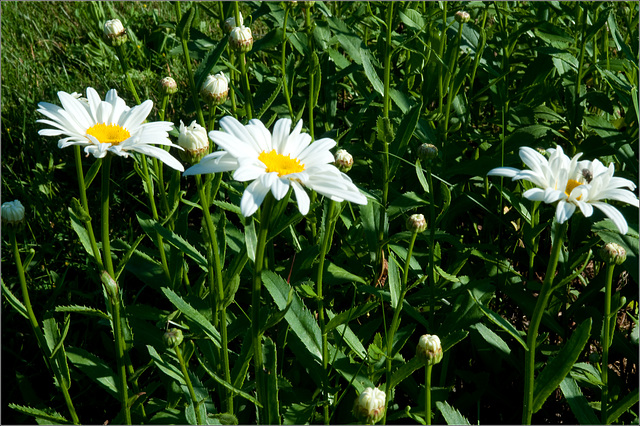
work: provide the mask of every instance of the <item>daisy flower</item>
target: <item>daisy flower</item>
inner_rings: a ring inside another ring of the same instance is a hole
[[[639,199],[630,191],[635,190],[636,185],[628,179],[613,177],[614,167],[612,162],[607,168],[599,160],[589,161],[578,161],[582,153],[570,158],[564,153],[561,147],[546,150],[550,155],[548,160],[534,149],[527,147],[520,147],[520,157],[531,170],[520,170],[509,167],[494,168],[486,175],[510,177],[514,180],[524,179],[534,183],[537,187],[525,191],[523,196],[529,200],[540,201],[550,204],[557,202],[555,220],[559,223],[564,223],[572,216],[577,206],[586,218],[592,216],[594,206],[602,211],[608,218],[612,220],[622,234],[626,234],[628,227],[626,220],[616,208],[602,201],[606,199],[624,202],[639,207]]]
[[[320,139],[311,144],[311,136],[301,132],[302,120],[291,130],[291,119],[284,118],[277,121],[272,135],[261,121],[253,119],[245,126],[231,116],[225,116],[220,121],[220,126],[224,131],[209,131],[209,138],[223,149],[206,156],[197,164],[186,170],[185,175],[191,175],[229,171],[234,171],[233,178],[243,182],[251,181],[243,193],[240,206],[243,216],[248,217],[255,213],[269,191],[280,201],[292,187],[298,203],[298,207],[303,216],[309,212],[310,200],[304,186],[335,201],[349,201],[360,204],[367,204],[367,199],[344,173],[340,172],[333,164],[334,156],[329,150],[337,144],[334,140],[326,138]]]
[[[37,111],[48,118],[36,120],[53,128],[42,129],[38,133],[44,136],[66,136],[58,141],[59,148],[75,145],[84,146],[84,152],[98,158],[102,158],[109,152],[127,158],[132,151],[154,157],[176,170],[183,171],[183,166],[179,161],[162,148],[151,146],[150,144],[166,145],[182,149],[170,141],[168,133],[174,125],[168,121],[144,123],[153,106],[153,102],[148,100],[132,108],[128,107],[123,99],[118,97],[115,89],[108,90],[104,102],[95,90],[89,86],[86,98],[79,98],[73,94],[60,91],[58,94],[62,107],[46,102],[39,102]]]

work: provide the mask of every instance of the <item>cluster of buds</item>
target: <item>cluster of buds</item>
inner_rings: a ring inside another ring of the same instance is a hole
[[[437,364],[442,360],[443,354],[441,343],[439,337],[435,335],[430,335],[426,334],[421,336],[416,350],[416,356],[424,363],[428,366]]]
[[[13,201],[3,203],[0,207],[0,212],[2,225],[6,225],[10,227],[19,227],[22,223],[24,219],[25,213],[25,208],[18,199]]]
[[[103,31],[103,35],[104,39],[109,45],[114,46],[120,46],[124,44],[128,39],[126,30],[123,25],[119,19],[113,19],[107,21],[104,25]]]
[[[173,349],[177,347],[182,343],[183,339],[183,334],[181,330],[176,328],[172,328],[165,332],[163,336],[163,340],[165,344],[169,349]]]
[[[615,243],[607,243],[604,247],[600,249],[599,253],[601,257],[606,263],[620,265],[625,261],[627,256],[626,251],[623,247]]]
[[[227,100],[229,88],[229,81],[222,71],[215,75],[209,75],[206,79],[201,88],[201,94],[206,101],[215,105],[223,104]]]
[[[470,18],[470,16],[468,12],[464,11],[457,11],[454,16],[456,21],[460,23],[465,23],[469,22]]]
[[[427,227],[426,220],[422,214],[412,214],[408,219],[406,225],[408,230],[414,233],[420,233],[426,230]]]
[[[178,89],[176,81],[171,77],[164,77],[160,82],[162,93],[167,95],[174,94],[176,93]]]
[[[366,424],[374,424],[377,422],[383,417],[386,399],[385,393],[377,388],[368,387],[356,398],[353,409],[353,413],[356,418],[366,421]]]
[[[341,172],[346,173],[352,168],[354,161],[352,155],[344,149],[339,149],[335,155],[335,159],[334,164]]]
[[[181,159],[190,164],[198,163],[208,152],[209,144],[207,133],[205,128],[201,126],[194,120],[187,128],[181,120],[178,139],[178,145],[185,150],[180,152]]]

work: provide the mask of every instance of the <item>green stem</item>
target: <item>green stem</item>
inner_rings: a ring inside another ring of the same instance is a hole
[[[86,186],[83,171],[81,157],[81,149],[79,145],[74,145],[74,152],[76,169],[81,202],[83,208],[88,216],[89,212],[88,202],[86,192]],[[88,234],[94,258],[98,264],[100,269],[104,268],[99,249],[98,248],[91,222],[91,218],[83,223],[84,224]]]
[[[576,79],[574,87],[575,90],[574,95],[574,104],[573,119],[571,125],[571,135],[574,139],[575,143],[577,140],[577,131],[579,127],[578,122],[578,109],[581,108],[581,102],[579,102],[580,96],[581,94],[580,87],[583,75],[584,61],[586,46],[587,19],[588,15],[587,11],[582,11],[582,5],[578,4],[582,25],[582,37],[580,51],[580,56],[578,69],[576,75]],[[575,144],[571,149],[575,152]]]
[[[128,85],[130,91],[134,97],[137,104],[140,104],[141,102],[134,85],[129,74],[129,67],[124,52],[123,45],[117,45],[115,47],[117,54],[119,60]]]
[[[414,231],[412,233],[410,242],[404,267],[401,285],[401,290],[397,305],[394,309],[394,314],[390,328],[387,337],[386,377],[386,388],[385,409],[383,417],[383,424],[386,424],[387,410],[391,395],[391,371],[393,355],[393,342],[396,331],[399,325],[400,313],[402,309],[404,298],[407,292],[407,287],[408,271],[414,246],[418,232]]]
[[[434,254],[435,242],[435,230],[436,226],[435,221],[435,197],[432,176],[431,165],[428,166],[427,173],[427,177],[430,195],[430,203],[429,208],[430,218],[429,223],[430,227],[429,240],[429,262],[428,267],[430,282],[429,320],[430,329],[434,330],[435,312],[435,303],[436,281],[435,258]]]
[[[122,323],[120,311],[121,302],[119,296],[116,300],[112,300],[113,325],[114,333],[114,338],[117,360],[117,366],[119,374],[120,383],[120,393],[122,409],[124,413],[126,424],[130,425],[132,424],[131,419],[130,408],[128,404],[128,390],[124,350],[124,341],[122,333]]]
[[[13,227],[8,225],[13,252],[15,260],[25,307],[27,311],[27,315],[39,346],[44,355],[45,363],[54,373],[62,391],[65,401],[74,424],[80,424],[76,411],[69,393],[69,389],[70,385],[63,376],[55,364],[55,360],[51,360],[51,352],[37,320],[31,304],[23,266],[20,255],[16,235],[16,231]]]
[[[201,425],[205,424],[202,419],[199,408],[200,403],[197,399],[192,383],[190,379],[184,358],[178,344],[175,348],[175,352],[178,358],[180,364],[181,370],[185,379],[189,393],[193,403],[197,424]]]
[[[294,114],[291,102],[286,74],[286,50],[287,40],[286,33],[288,16],[290,9],[290,3],[286,2],[285,14],[284,18],[283,31],[283,35],[281,51],[281,70],[282,74],[283,84],[284,93],[287,104],[291,118],[293,119]]]
[[[567,224],[560,224],[555,223],[555,228],[554,239],[549,262],[541,290],[536,303],[527,336],[527,350],[525,356],[525,378],[522,424],[527,425],[531,424],[533,405],[533,396],[535,364],[535,353],[539,328],[542,318],[547,306],[552,293],[551,289],[557,266],[560,252],[563,245],[563,239],[566,233]]]
[[[110,179],[111,160],[112,158],[111,154],[107,154],[102,160],[102,166],[101,175],[102,179],[101,184],[101,201],[102,215],[101,219],[102,233],[102,240],[104,260],[104,264],[110,276],[116,279],[111,256],[110,243],[109,218]]]
[[[239,62],[243,87],[243,91],[244,97],[246,114],[248,119],[254,118],[252,114],[253,110],[252,97],[250,92],[249,79],[246,67],[246,56],[245,52],[240,52],[239,58]],[[237,24],[239,24],[239,3],[234,1],[234,14]]]
[[[447,10],[448,2],[442,2],[443,12],[442,11],[443,18],[443,28],[440,35],[440,40],[438,52],[438,57],[442,59],[446,44],[446,33],[448,25],[447,24]],[[443,83],[443,75],[444,73],[443,64],[440,64],[438,68],[438,90],[439,100],[438,113],[442,112],[444,94],[443,93],[444,88]]]
[[[210,280],[211,309],[213,313],[218,313],[218,326],[220,326],[222,346],[222,367],[226,382],[231,383],[228,349],[227,326],[226,309],[223,304],[225,296],[224,284],[222,278],[222,261],[220,258],[216,229],[209,211],[208,199],[205,194],[204,186],[199,175],[195,175],[202,209],[213,255],[213,265],[215,272],[214,277],[215,281]],[[228,390],[225,390],[227,406],[227,412],[233,415],[234,409],[233,405],[234,393]],[[217,175],[221,176],[221,172]]]
[[[456,40],[456,47],[454,52],[451,56],[445,85],[448,85],[447,100],[447,104],[445,110],[444,132],[443,136],[445,144],[448,138],[449,119],[453,98],[458,94],[454,92],[454,87],[455,81],[454,77],[455,73],[454,71],[459,54],[463,24],[464,23],[460,22]]]
[[[308,110],[309,132],[313,141],[314,137],[314,118],[315,100],[314,96],[315,88],[315,74],[317,70],[311,68],[316,65],[316,61],[313,60],[313,55],[314,51],[311,18],[311,7],[305,7],[305,18],[308,44],[310,65],[309,74]]]
[[[425,368],[425,421],[427,425],[431,425],[431,377],[432,369],[433,365],[426,365]]]
[[[601,373],[603,386],[602,388],[601,411],[601,420],[602,424],[608,424],[607,420],[608,414],[608,368],[609,350],[611,338],[611,309],[612,287],[613,274],[615,266],[615,262],[607,263],[605,287],[605,298],[603,326],[603,332],[602,351],[603,349]]]
[[[263,405],[259,421],[264,421],[269,418],[267,401],[264,386],[264,374],[262,354],[261,335],[260,307],[261,301],[262,274],[266,244],[271,213],[275,200],[269,191],[264,200],[260,222],[260,226],[257,238],[257,245],[255,259],[252,294],[251,318],[252,330],[252,337],[254,353],[254,369],[259,402]]]
[[[330,199],[328,207],[328,211],[326,219],[324,236],[320,250],[317,277],[318,318],[322,337],[322,354],[323,376],[323,393],[324,397],[323,406],[324,423],[329,424],[330,417],[329,412],[328,383],[329,378],[328,373],[328,344],[327,333],[325,329],[325,319],[323,289],[323,276],[325,257],[328,251],[335,227],[337,219],[335,213],[336,202]]]

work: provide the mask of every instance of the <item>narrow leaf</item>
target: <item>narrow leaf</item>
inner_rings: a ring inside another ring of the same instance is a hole
[[[528,347],[526,343],[520,335],[520,333],[514,326],[501,316],[495,312],[487,308],[474,297],[470,290],[469,293],[483,313],[494,323],[506,331],[513,337],[528,351]]]
[[[578,422],[583,425],[595,425],[600,423],[597,417],[590,406],[587,400],[582,393],[579,387],[573,378],[568,376],[563,379],[560,385],[561,390]]]
[[[639,399],[639,391],[637,387],[636,389],[617,402],[617,404],[610,408],[609,413],[606,424],[612,424],[623,414],[638,403]]]
[[[325,327],[325,331],[328,332],[332,330],[341,324],[345,324],[354,319],[360,316],[365,314],[377,306],[379,306],[379,302],[370,302],[363,305],[359,305],[348,310],[340,313],[336,315],[327,323]]]
[[[111,319],[109,315],[102,311],[98,309],[90,307],[78,305],[71,305],[69,306],[56,306],[55,311],[58,312],[69,312],[80,313],[91,316],[96,316],[107,320]]]
[[[33,416],[36,418],[45,420],[54,424],[70,425],[74,423],[69,421],[56,412],[55,411],[51,414],[48,413],[42,410],[26,406],[21,406],[13,403],[9,403],[8,406],[13,409],[22,413]]]
[[[28,319],[28,316],[26,308],[22,303],[6,286],[3,279],[1,282],[2,293],[5,295],[6,300],[8,301],[10,305],[14,307],[14,309],[26,319]]]
[[[72,364],[93,381],[107,391],[112,396],[116,399],[119,399],[119,395],[116,377],[116,374],[107,363],[95,355],[83,349],[69,346],[66,350],[67,355]]]
[[[439,409],[445,420],[448,425],[470,425],[468,419],[461,414],[458,410],[450,405],[445,401],[437,401],[436,404],[437,408]]]
[[[399,268],[393,252],[389,253],[388,269],[389,287],[391,299],[391,307],[395,310],[397,307],[400,295],[402,291],[401,285],[401,281],[399,272]]]
[[[169,288],[163,287],[162,291],[175,307],[179,310],[190,320],[202,330],[218,347],[221,347],[221,338],[219,333],[207,319],[199,312],[188,303]]]

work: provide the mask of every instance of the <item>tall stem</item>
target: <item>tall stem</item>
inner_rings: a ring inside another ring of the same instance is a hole
[[[107,154],[102,160],[101,175],[101,202],[102,214],[101,218],[102,234],[102,240],[104,261],[107,271],[111,277],[116,278],[111,257],[110,244],[109,217],[110,182],[111,154]]]
[[[114,337],[117,361],[117,365],[120,382],[120,393],[122,409],[124,413],[126,424],[131,425],[132,424],[131,419],[130,408],[128,404],[128,390],[126,370],[124,348],[124,343],[122,331],[122,323],[120,311],[120,304],[121,306],[120,295],[116,300],[112,300],[112,305]]]
[[[81,149],[79,145],[74,145],[74,152],[76,171],[80,194],[81,204],[86,213],[89,214],[88,202],[86,192],[86,187],[82,165],[81,156]],[[84,224],[88,234],[94,258],[98,264],[100,269],[104,268],[99,249],[98,249],[91,221],[89,218]]]
[[[436,275],[434,254],[435,242],[435,230],[436,226],[435,221],[435,197],[432,176],[431,166],[430,164],[427,170],[427,174],[430,196],[429,203],[430,201],[429,209],[430,217],[429,224],[430,228],[429,239],[429,261],[428,268],[430,283],[429,321],[429,324],[432,331],[434,329],[435,313],[435,302],[436,280]]]
[[[427,425],[431,425],[431,377],[432,369],[433,365],[426,365],[425,368],[425,421]]]
[[[601,420],[602,424],[608,424],[607,420],[608,414],[608,368],[609,350],[611,339],[611,308],[612,286],[613,274],[615,266],[614,262],[607,263],[605,287],[605,298],[603,326],[603,335],[602,348],[603,352],[602,359],[601,375],[603,384],[601,398]]]
[[[135,88],[128,71],[129,69],[124,52],[123,45],[117,45],[115,46],[118,58],[120,62],[124,75],[125,75],[128,87],[135,99],[137,104],[141,104],[140,99]]]
[[[315,100],[314,96],[315,90],[315,74],[317,70],[310,68],[316,65],[315,61],[312,60],[314,51],[311,18],[311,7],[305,7],[305,17],[309,54],[311,64],[309,71],[309,81],[308,104],[308,112],[309,130],[312,140],[314,139],[314,116]]]
[[[249,83],[248,75],[246,67],[246,53],[242,51],[239,55],[239,62],[243,87],[243,91],[244,97],[246,114],[248,119],[253,119],[253,106]],[[237,24],[239,24],[239,15],[240,15],[238,2],[234,2],[234,13],[235,19]]]
[[[261,338],[261,328],[260,313],[262,278],[261,276],[264,263],[264,258],[270,218],[275,200],[269,191],[264,200],[260,222],[260,226],[257,238],[257,245],[255,259],[252,294],[251,318],[252,328],[252,337],[254,353],[254,369],[259,402],[264,406],[261,411],[261,418],[257,420],[263,422],[270,418],[268,412],[268,406],[264,386],[264,377]]]
[[[291,118],[293,119],[294,114],[291,102],[287,79],[286,72],[286,51],[287,39],[286,35],[288,15],[290,10],[290,3],[286,2],[285,13],[283,27],[283,35],[281,51],[281,68],[283,83],[284,94],[287,104]]]
[[[197,424],[201,425],[205,424],[202,419],[199,408],[200,403],[197,399],[192,383],[189,376],[187,368],[186,363],[180,349],[179,344],[175,348],[175,352],[178,358],[183,375],[191,398],[193,403]]]
[[[541,290],[536,303],[527,336],[527,350],[525,356],[525,380],[523,409],[522,424],[527,425],[531,424],[533,405],[534,371],[535,367],[535,353],[539,327],[540,324],[552,293],[551,288],[556,271],[560,252],[563,245],[563,239],[566,233],[567,224],[556,224],[554,238],[549,262]]]

